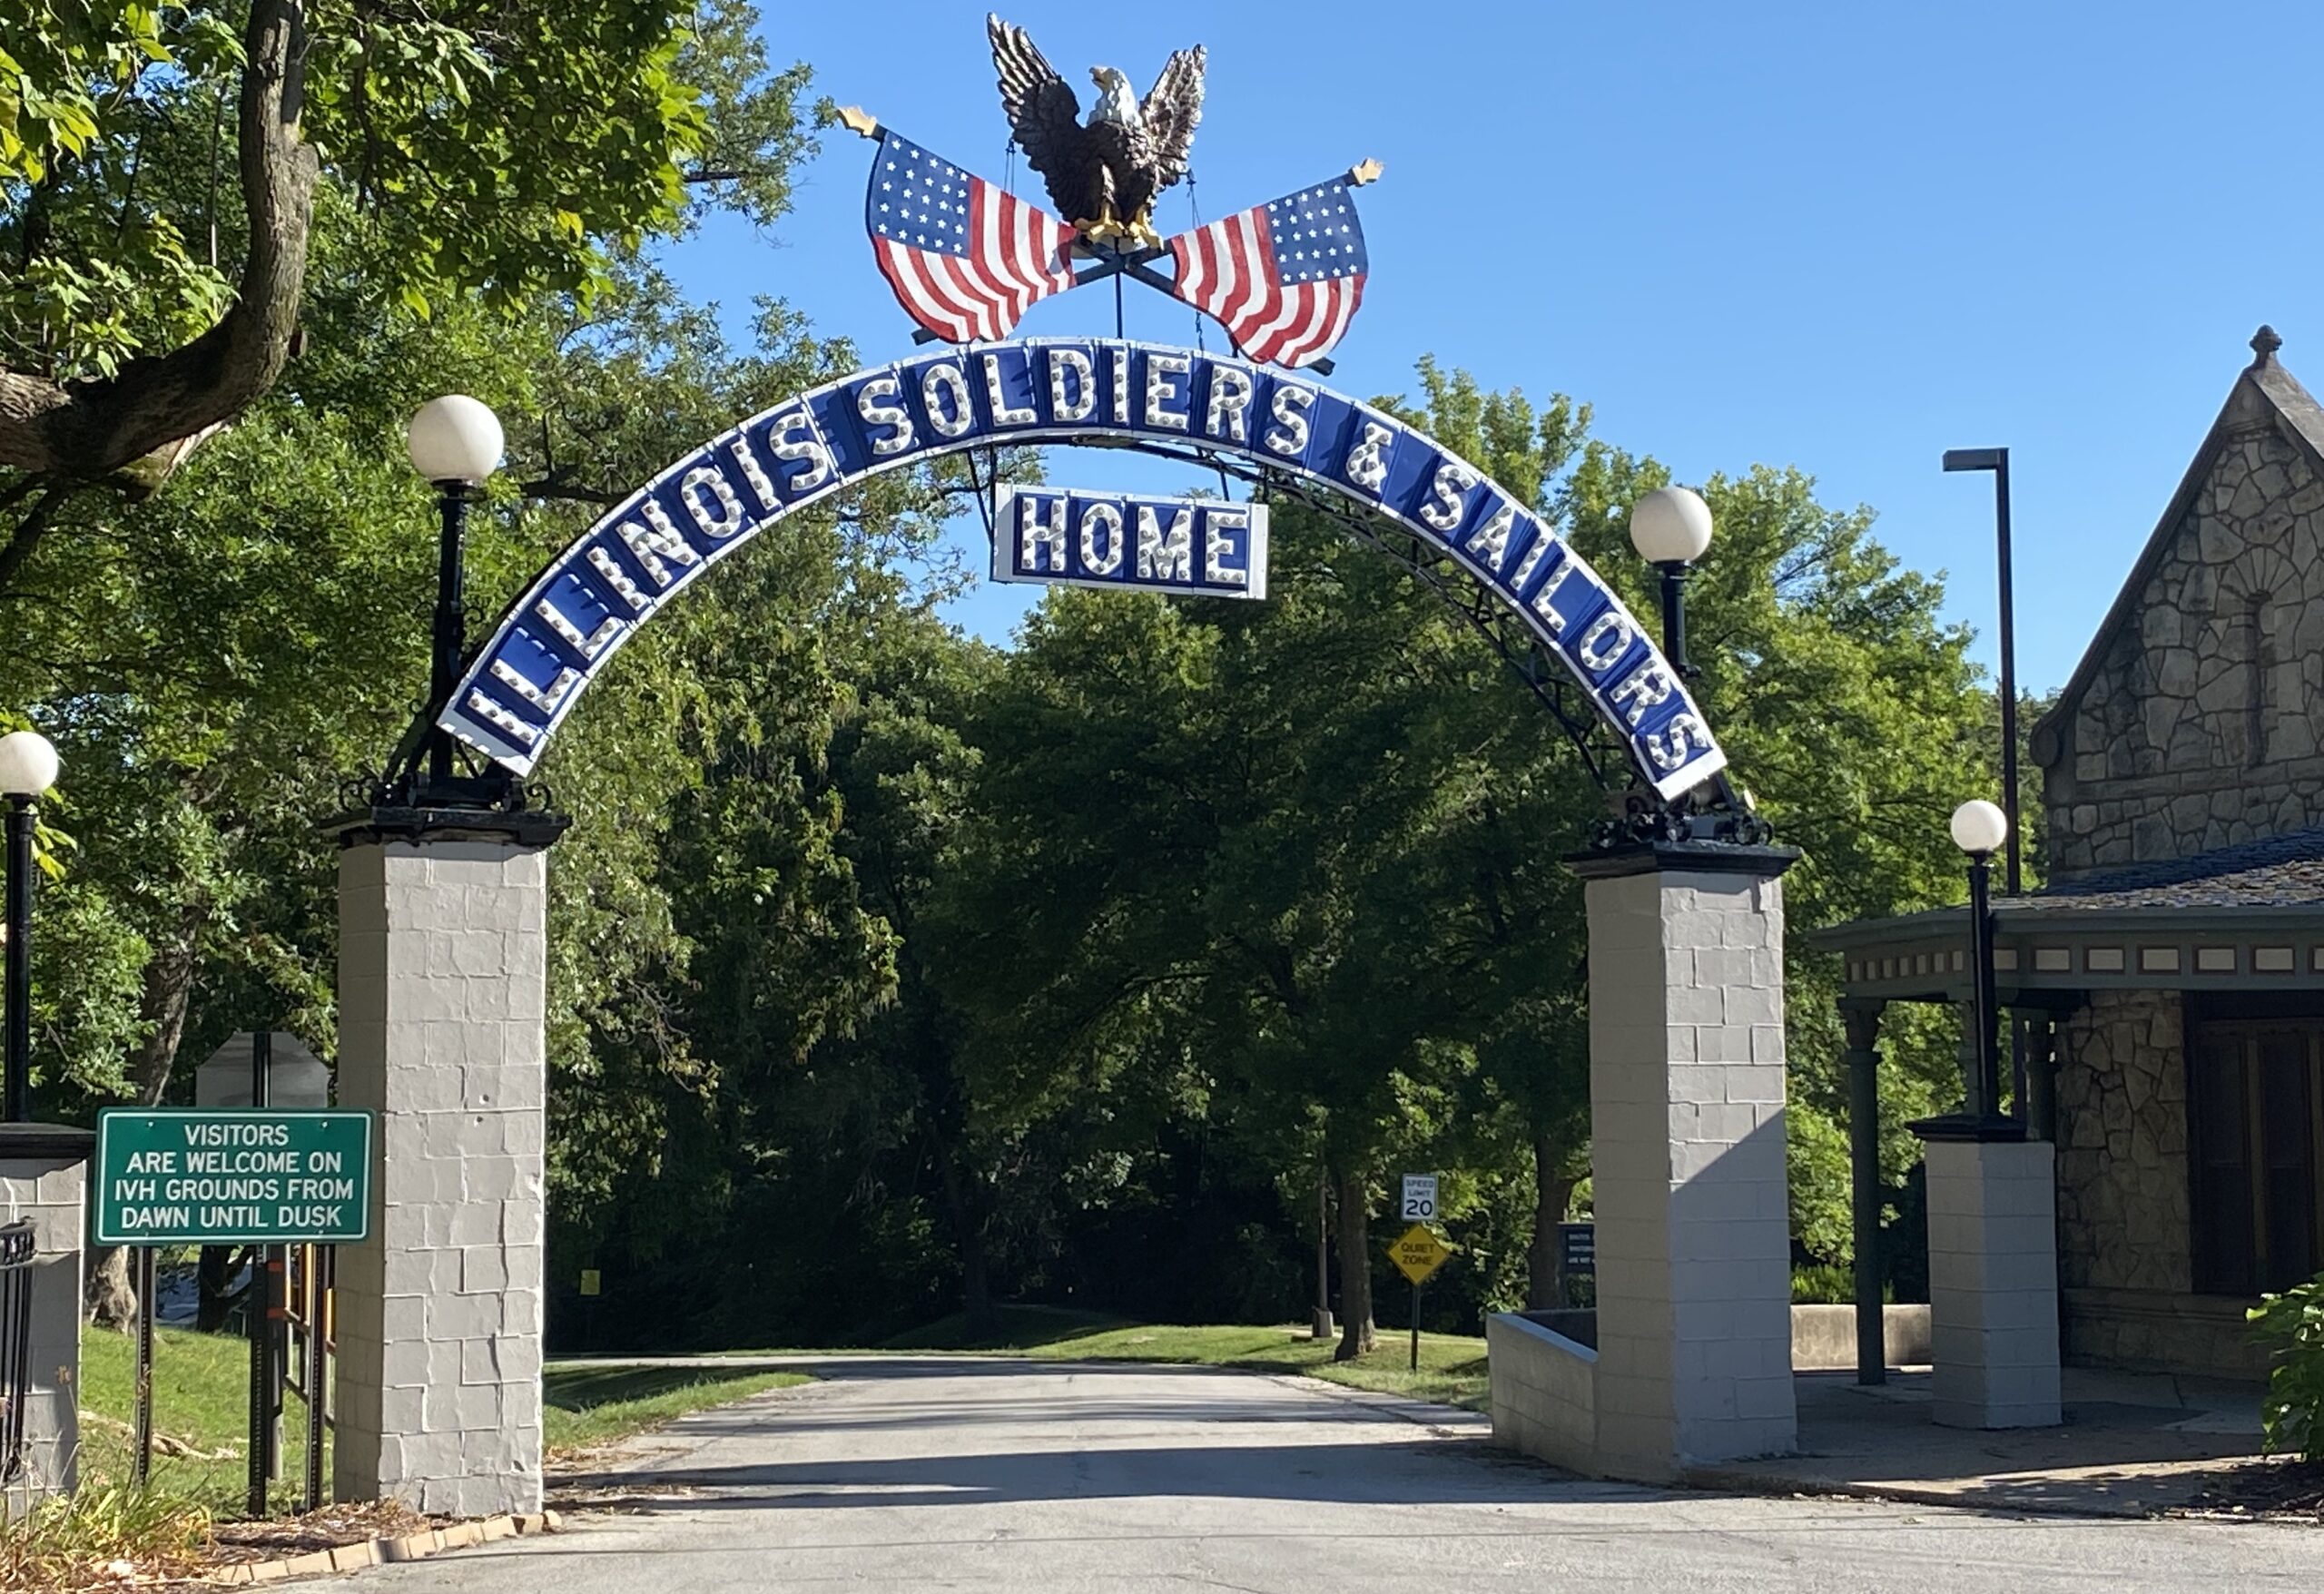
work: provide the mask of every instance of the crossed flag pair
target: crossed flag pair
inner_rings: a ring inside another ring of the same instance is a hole
[[[1370,165],[1169,239],[1162,247],[1176,262],[1176,280],[1167,283],[1142,270],[1140,261],[1117,255],[1110,269],[1078,279],[1072,269],[1076,229],[881,127],[867,197],[866,225],[881,268],[908,316],[935,338],[956,343],[1005,338],[1033,302],[1101,276],[1127,270],[1218,320],[1246,359],[1295,369],[1318,361],[1340,340],[1361,301],[1368,260],[1352,189],[1378,172]]]

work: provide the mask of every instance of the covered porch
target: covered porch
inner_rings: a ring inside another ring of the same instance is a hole
[[[2315,1274],[2324,1217],[2318,1171],[2324,1164],[2324,831],[2306,831],[2173,861],[2113,870],[1994,903],[1995,988],[2015,1043],[2004,1046],[2007,1111],[2027,1137],[2055,1148],[2055,1298],[2069,1362],[2232,1378],[2258,1376],[2264,1362],[2248,1339],[2243,1310],[2260,1294]],[[1878,1235],[1880,1210],[1876,1074],[1881,1018],[1894,1002],[1971,1004],[1974,987],[1967,908],[1841,924],[1809,938],[1842,959],[1856,1241],[1857,1379],[1880,1383]],[[1931,1253],[1958,1241],[1932,1215]]]

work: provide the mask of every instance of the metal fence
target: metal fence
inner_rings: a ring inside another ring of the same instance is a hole
[[[25,1471],[33,1285],[32,1264],[35,1256],[34,1233],[30,1221],[21,1221],[0,1227],[0,1488],[17,1482]]]

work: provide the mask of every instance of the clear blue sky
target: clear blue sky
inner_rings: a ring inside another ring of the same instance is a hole
[[[1880,537],[1914,567],[1948,572],[1949,604],[1991,661],[1994,588],[1989,478],[1940,474],[1946,447],[2010,446],[2015,479],[2020,679],[2035,690],[2063,681],[2268,320],[2285,337],[2284,364],[2324,392],[2324,212],[2314,182],[2324,84],[2324,5],[2296,0],[2199,8],[2155,0],[1953,0],[1945,5],[1647,0],[1279,0],[1131,6],[1076,0],[1010,0],[1008,10],[1084,95],[1089,64],[1119,65],[1143,91],[1172,47],[1207,44],[1209,94],[1194,163],[1207,220],[1378,156],[1389,171],[1364,197],[1371,282],[1331,385],[1361,395],[1407,390],[1423,352],[1492,385],[1570,393],[1596,406],[1598,435],[1665,460],[1683,481],[1766,461],[1813,472],[1827,502],[1878,509]],[[833,7],[764,0],[772,53],[812,65],[819,89],[998,182],[1007,137],[982,33],[983,5],[920,0]],[[860,215],[870,145],[835,131],[803,175],[795,212],[770,235],[718,227],[672,256],[680,282],[742,320],[753,293],[780,294],[875,360],[908,352],[910,328],[872,265]],[[1088,290],[1035,306],[1021,332],[1110,331],[1111,299]],[[972,630],[1004,640],[1030,589],[985,588],[955,612]],[[1191,311],[1133,287],[1130,334],[1191,342]],[[1050,471],[1074,485],[1151,488],[1119,455],[1082,456]],[[1166,196],[1156,219],[1166,235],[1191,220],[1185,190]]]

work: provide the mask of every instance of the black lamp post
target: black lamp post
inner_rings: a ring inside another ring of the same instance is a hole
[[[5,1120],[18,1123],[29,1121],[30,1004],[31,997],[31,913],[34,887],[33,841],[38,799],[54,785],[60,765],[54,748],[35,732],[19,731],[0,738],[0,795],[5,798]]]
[[[497,467],[505,446],[501,426],[489,408],[465,395],[449,395],[431,400],[415,414],[408,428],[408,450],[415,468],[438,489],[439,516],[438,593],[433,622],[424,781],[409,794],[418,805],[461,804],[486,793],[467,792],[456,779],[453,737],[432,723],[447,705],[458,680],[465,654],[464,534],[470,495]]]
[[[2014,653],[2014,595],[2009,453],[2008,448],[1950,449],[1942,456],[1945,472],[1990,471],[1994,475],[1998,575],[1999,678],[2002,746],[2003,810],[2007,824],[2004,889],[2013,897],[2022,890],[2021,861],[2018,824],[2020,813]]]
[[[1684,585],[1694,564],[1707,552],[1713,535],[1712,515],[1700,497],[1686,487],[1674,486],[1659,488],[1640,498],[1631,510],[1629,526],[1634,548],[1659,572],[1664,654],[1681,678],[1691,679],[1699,673],[1687,655]]]
[[[1990,860],[2004,844],[2013,829],[2000,807],[1980,798],[1964,803],[1953,812],[1950,827],[1954,841],[1968,855],[1973,1001],[1971,1017],[1974,1058],[1965,1116],[1982,1129],[2000,1131],[2018,1127],[2000,1113],[2001,1092],[1996,1027],[1998,1019],[1994,920],[1990,897]]]

